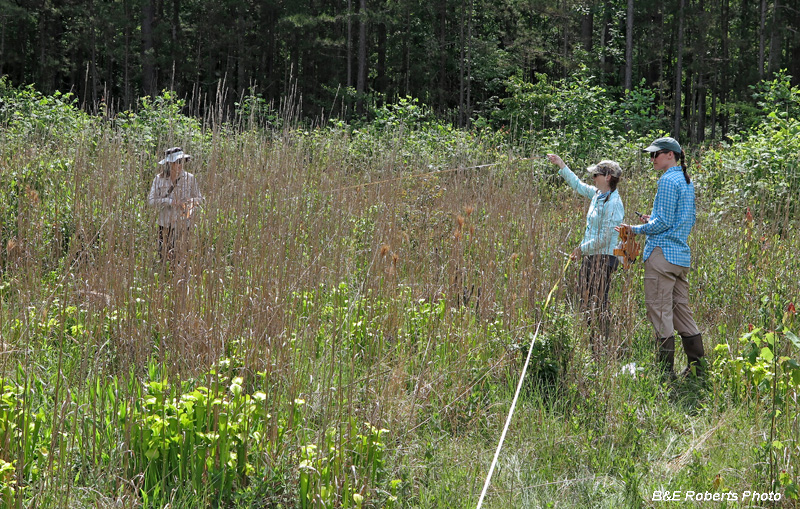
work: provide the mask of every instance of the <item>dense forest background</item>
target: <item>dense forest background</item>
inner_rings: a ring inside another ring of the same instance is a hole
[[[359,116],[406,96],[417,98],[442,117],[464,127],[481,118],[507,124],[502,102],[522,83],[564,79],[583,69],[618,99],[641,87],[653,93],[652,107],[663,117],[665,129],[694,142],[722,138],[738,128],[732,119],[754,107],[752,86],[784,68],[796,84],[800,73],[800,0],[670,0],[666,1],[574,0],[231,0],[208,2],[193,0],[0,0],[0,72],[17,85],[32,83],[43,93],[72,91],[86,109],[97,111],[110,104],[118,111],[136,106],[139,97],[172,90],[198,108],[221,99],[232,106],[246,95],[273,104],[291,95],[299,102],[306,118]]]

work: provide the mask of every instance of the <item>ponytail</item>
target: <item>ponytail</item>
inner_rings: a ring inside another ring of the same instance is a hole
[[[615,191],[620,180],[620,177],[616,177],[612,176],[609,182],[610,191]]]
[[[685,161],[685,154],[682,150],[680,153],[680,157],[681,165],[686,183],[689,184],[691,183],[691,180],[687,170],[687,167]]]

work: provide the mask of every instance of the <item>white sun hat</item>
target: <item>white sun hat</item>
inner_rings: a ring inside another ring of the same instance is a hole
[[[166,163],[173,163],[185,159],[191,159],[191,155],[184,153],[181,147],[173,147],[165,150],[165,158],[158,162],[159,165],[163,165]]]

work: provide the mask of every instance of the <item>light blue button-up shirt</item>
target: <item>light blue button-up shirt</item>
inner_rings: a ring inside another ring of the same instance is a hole
[[[694,184],[686,182],[681,166],[674,166],[665,171],[664,175],[658,180],[657,191],[648,223],[631,227],[635,234],[646,234],[646,242],[642,259],[647,260],[654,249],[660,246],[667,261],[672,264],[687,267],[691,267],[691,253],[687,241],[696,219]]]
[[[583,239],[580,246],[581,251],[583,255],[591,255],[598,254],[613,255],[613,251],[618,243],[619,235],[614,229],[623,222],[624,208],[621,198],[616,190],[606,193],[602,193],[594,186],[586,184],[579,179],[566,165],[558,172],[575,191],[591,200],[586,219],[586,226]]]

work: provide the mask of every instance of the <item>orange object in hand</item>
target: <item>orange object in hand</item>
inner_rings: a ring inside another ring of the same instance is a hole
[[[619,234],[620,242],[614,250],[614,255],[622,258],[624,268],[628,269],[637,258],[641,251],[639,243],[635,241],[635,235],[629,227],[625,228],[619,228]]]

